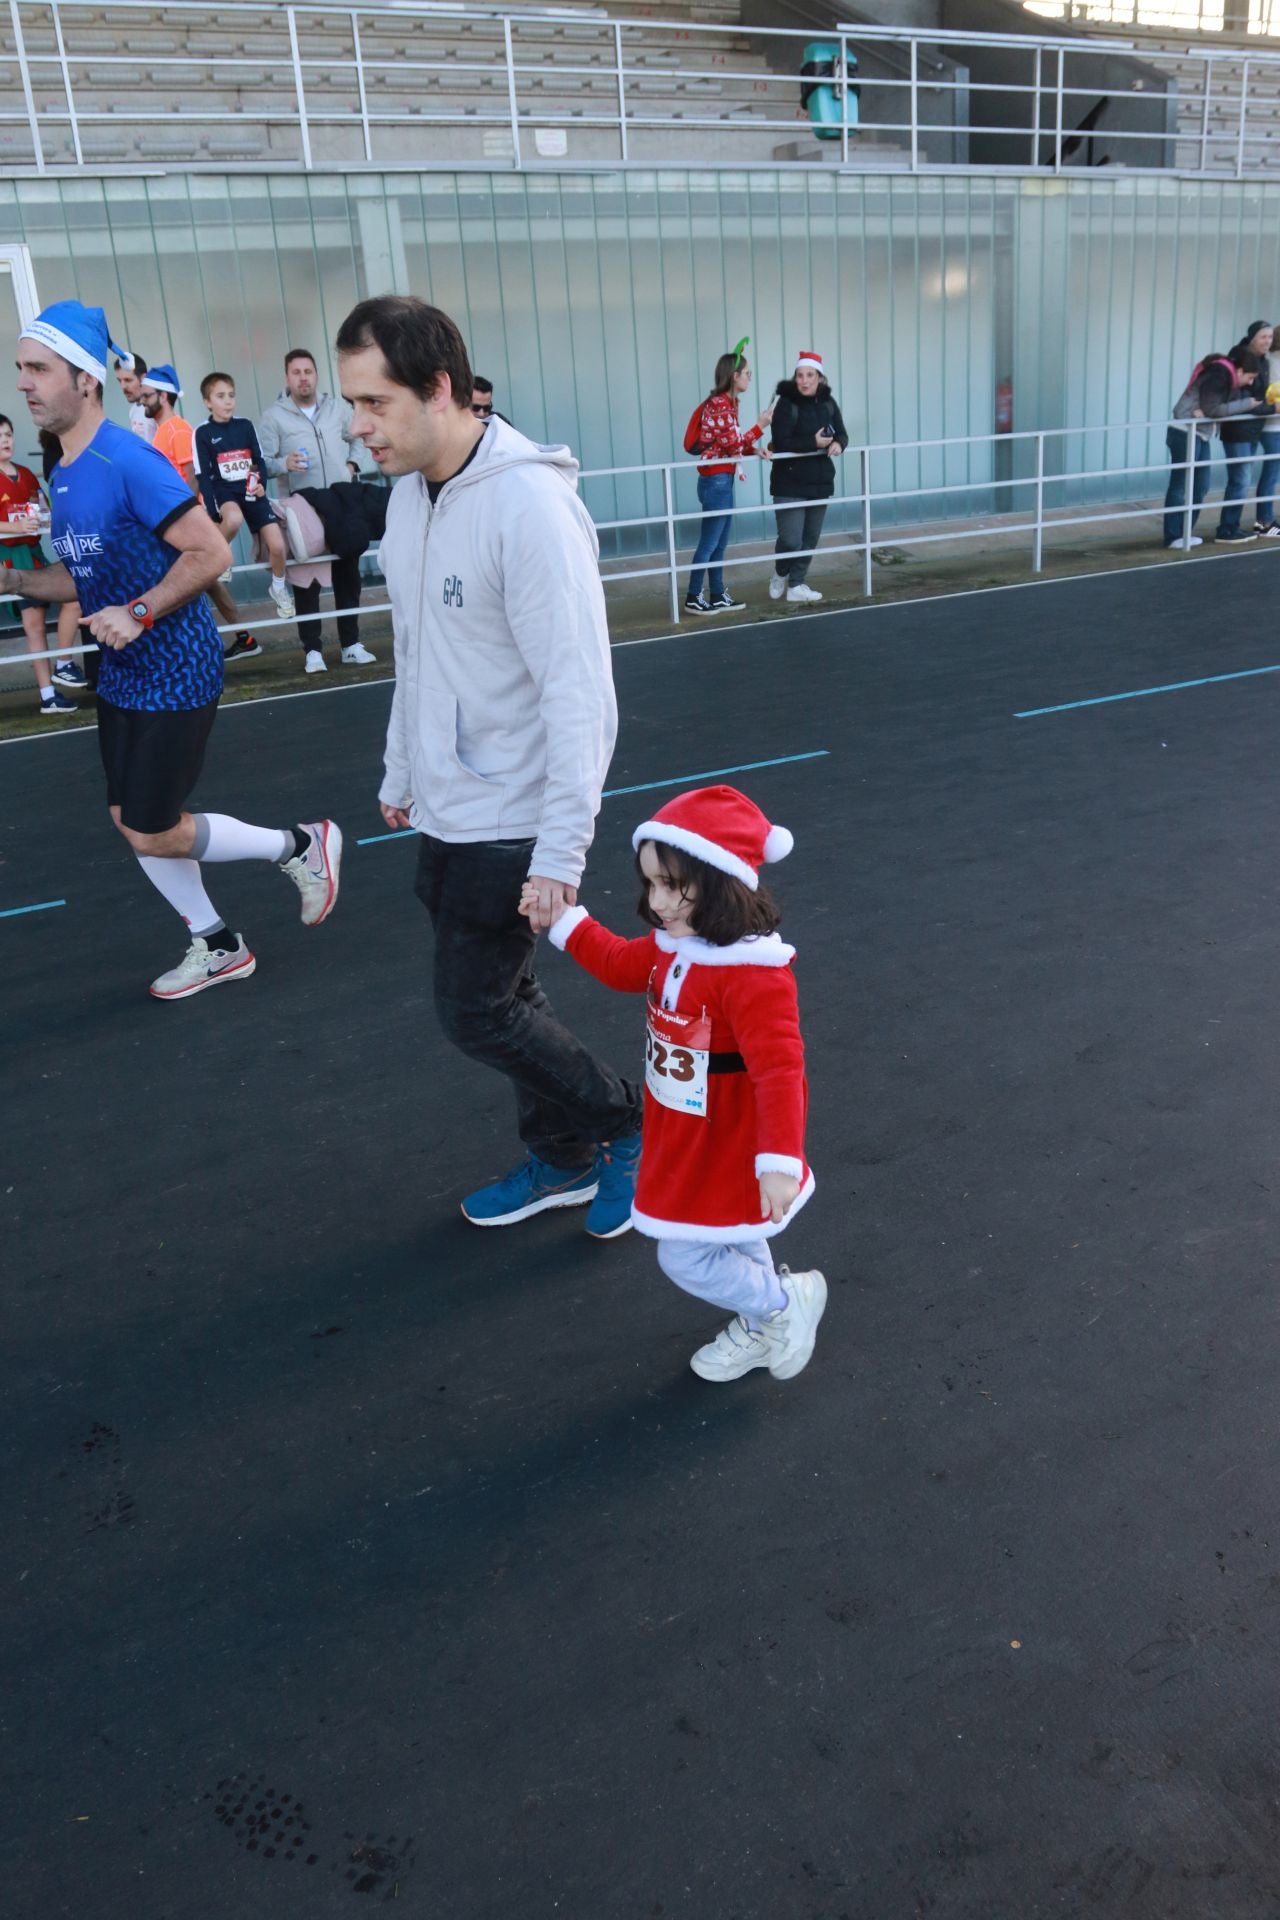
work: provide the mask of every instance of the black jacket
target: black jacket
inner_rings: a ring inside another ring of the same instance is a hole
[[[312,505],[323,524],[328,551],[345,558],[359,558],[373,542],[383,539],[390,493],[387,487],[347,480],[322,488],[305,487],[296,491]]]
[[[769,435],[775,455],[770,464],[770,492],[774,498],[804,500],[830,498],[835,490],[835,466],[831,457],[820,455],[815,436],[822,426],[834,427],[835,441],[842,451],[848,447],[848,435],[838,406],[827,383],[821,380],[813,396],[803,396],[792,379],[778,382],[776,404]],[[806,453],[817,457],[789,460],[778,455]]]

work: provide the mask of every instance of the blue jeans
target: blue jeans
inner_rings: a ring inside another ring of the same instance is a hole
[[[1167,429],[1166,442],[1173,464],[1165,500],[1163,538],[1165,546],[1169,547],[1182,539],[1185,526],[1187,431],[1171,428]],[[1190,518],[1193,530],[1199,515],[1199,509],[1209,485],[1211,465],[1211,441],[1197,434],[1194,438],[1193,501],[1194,510]]]
[[[1253,462],[1260,445],[1260,436],[1247,441],[1223,442],[1223,452],[1228,461],[1239,462],[1228,466],[1226,487],[1217,530],[1218,535],[1235,532],[1240,526],[1244,499],[1252,493]]]
[[[724,580],[721,564],[730,537],[735,470],[700,476],[697,485],[698,497],[704,511],[701,531],[693,558],[688,587],[689,596],[697,596],[702,589],[704,569],[709,569],[709,586],[712,599],[724,593]]]
[[[520,1136],[526,1147],[557,1169],[585,1169],[593,1163],[596,1144],[637,1134],[642,1119],[642,1092],[597,1058],[556,1018],[533,970],[536,936],[516,909],[535,843],[527,840],[474,844],[445,843],[431,836],[420,836],[415,890],[431,918],[435,934],[434,997],[437,1015],[446,1037],[469,1057],[497,1069],[511,1081],[515,1095]]]
[[[1256,491],[1259,497],[1256,511],[1257,523],[1262,526],[1273,524],[1275,520],[1275,496],[1280,475],[1280,431],[1264,431],[1261,438],[1263,461]]]

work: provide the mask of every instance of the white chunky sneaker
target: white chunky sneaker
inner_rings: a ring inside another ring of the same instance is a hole
[[[772,1367],[777,1356],[777,1342],[768,1332],[752,1330],[740,1315],[730,1322],[713,1341],[696,1351],[690,1361],[691,1369],[703,1379],[719,1382],[736,1379],[759,1367]]]
[[[286,579],[282,576],[279,580],[272,576],[269,587],[270,597],[279,618],[292,619],[295,614],[295,603],[293,594]]]
[[[302,896],[301,918],[305,926],[319,925],[331,913],[338,894],[343,837],[337,823],[327,820],[300,823],[301,830],[311,835],[310,845],[304,854],[295,856],[282,864],[282,870],[297,886]]]
[[[213,986],[250,977],[256,969],[256,961],[241,936],[237,935],[234,951],[212,950],[204,937],[194,937],[185,956],[178,966],[156,978],[150,985],[150,995],[165,1000],[175,1000],[191,996]]]
[[[772,1356],[768,1364],[775,1378],[782,1380],[793,1378],[806,1366],[813,1352],[817,1328],[827,1304],[827,1285],[821,1271],[813,1270],[793,1274],[784,1266],[779,1269],[789,1305],[769,1317],[764,1332],[772,1347]]]
[[[342,661],[346,664],[354,664],[363,665],[376,663],[377,656],[358,641],[352,646],[342,648],[341,653]]]
[[[799,585],[787,587],[786,600],[790,603],[808,604],[821,602],[823,595],[803,582]]]
[[[327,672],[327,666],[322,653],[318,650],[313,649],[307,651],[304,664],[304,672],[311,674]]]
[[[769,580],[769,595],[772,600],[781,599],[788,587],[788,576],[775,574]]]

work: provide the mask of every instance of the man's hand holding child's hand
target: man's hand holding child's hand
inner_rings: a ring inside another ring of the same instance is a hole
[[[528,919],[535,933],[549,930],[577,901],[577,889],[559,881],[531,874],[523,885],[518,912]]]

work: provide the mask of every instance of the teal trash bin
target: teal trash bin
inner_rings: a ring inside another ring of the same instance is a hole
[[[858,123],[858,88],[848,78],[857,68],[856,54],[848,53],[848,73],[841,71],[840,49],[838,43],[812,42],[803,48],[801,107],[808,115],[818,140],[842,139],[842,126],[856,127]]]

